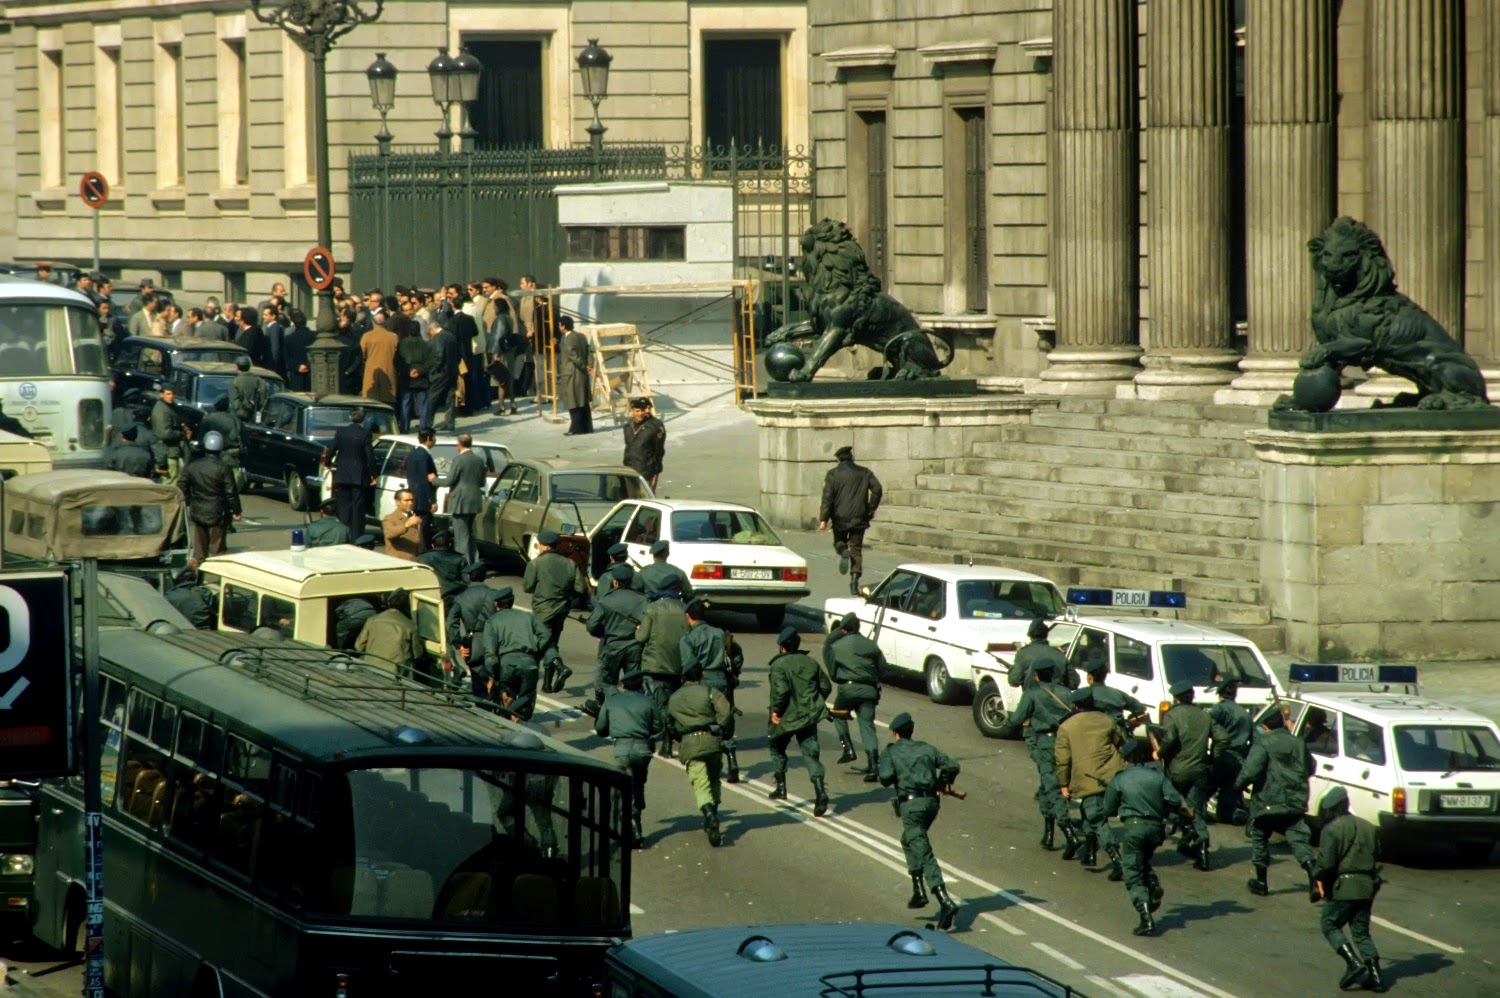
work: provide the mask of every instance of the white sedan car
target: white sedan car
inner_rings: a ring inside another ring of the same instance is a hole
[[[408,487],[407,459],[419,444],[415,434],[392,434],[380,436],[373,445],[376,468],[380,468],[367,518],[377,523],[395,509],[395,494]],[[487,462],[487,484],[492,484],[496,476],[513,458],[512,452],[505,445],[475,440],[473,450]],[[458,453],[456,437],[439,435],[430,449],[435,467],[440,476],[448,474]],[[439,515],[435,522],[446,519],[442,514],[448,489],[438,488],[435,498]],[[332,495],[331,472],[325,466],[322,495]]]
[[[608,564],[608,548],[621,541],[627,546],[629,562],[638,569],[653,560],[648,548],[660,538],[671,542],[668,562],[686,572],[696,592],[709,598],[716,607],[754,613],[761,627],[773,630],[782,627],[786,606],[810,595],[806,560],[785,546],[764,519],[751,507],[731,503],[693,500],[641,499],[621,501],[589,531],[590,577],[594,581]]]
[[[892,669],[923,675],[929,697],[937,703],[952,703],[976,683],[975,666],[1005,670],[1018,648],[1026,643],[1026,632],[1033,617],[1061,617],[1065,603],[1058,586],[1043,577],[1003,567],[936,564],[907,564],[899,566],[865,597],[842,597],[825,600],[824,615],[829,625],[851,612],[861,621],[861,631],[878,644]]]

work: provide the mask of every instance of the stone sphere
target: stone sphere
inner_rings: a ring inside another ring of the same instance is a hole
[[[1340,370],[1330,365],[1325,365],[1317,368],[1301,370],[1295,379],[1292,390],[1292,397],[1297,408],[1312,412],[1327,412],[1334,408],[1341,396],[1341,385]]]
[[[791,343],[782,343],[774,346],[766,353],[764,364],[768,373],[773,380],[782,382],[790,380],[793,371],[801,368],[805,362],[805,356],[800,348]]]

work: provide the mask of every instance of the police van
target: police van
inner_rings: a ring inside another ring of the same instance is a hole
[[[1383,842],[1391,847],[1434,842],[1453,846],[1463,862],[1478,865],[1486,862],[1500,833],[1500,727],[1481,715],[1420,696],[1415,666],[1333,665],[1294,665],[1290,669],[1290,692],[1279,701],[1290,730],[1302,738],[1314,756],[1315,767],[1310,786],[1312,806],[1333,786],[1342,786],[1349,796],[1351,812],[1379,827]]]
[[[1159,723],[1174,701],[1168,690],[1183,679],[1192,681],[1198,701],[1211,704],[1218,697],[1209,687],[1228,679],[1240,685],[1236,700],[1254,709],[1277,699],[1282,689],[1262,653],[1250,639],[1210,625],[1176,618],[1186,607],[1186,595],[1177,591],[1069,588],[1065,616],[1052,622],[1048,642],[1064,653],[1070,667],[1079,672],[1078,685],[1084,685],[1084,674],[1108,664],[1106,684],[1129,694],[1146,706],[1149,723]],[[974,666],[976,693],[972,706],[975,726],[988,737],[997,737],[1024,690],[1009,685],[1005,663]]]

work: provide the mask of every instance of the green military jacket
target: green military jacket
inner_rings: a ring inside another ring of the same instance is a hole
[[[952,783],[960,773],[960,764],[932,745],[914,739],[898,738],[880,751],[878,767],[879,782],[884,786],[894,786],[899,793],[912,795],[931,794]]]
[[[1377,830],[1368,822],[1346,812],[1323,826],[1317,862],[1317,879],[1323,883],[1327,897],[1336,901],[1372,899],[1375,895],[1377,865],[1379,858],[1379,842]]]
[[[527,564],[523,576],[523,591],[533,595],[532,611],[541,621],[550,622],[559,614],[565,614],[572,607],[575,597],[581,601],[588,596],[587,585],[579,568],[573,561],[557,551],[549,550]]]
[[[347,526],[335,517],[325,516],[308,524],[304,531],[305,544],[308,548],[351,543],[351,538]]]
[[[678,591],[684,602],[690,601],[695,595],[695,591],[688,576],[681,569],[666,562],[654,560],[636,572],[632,579],[631,588],[638,592],[648,595],[666,588],[668,580],[675,578],[678,582]]]
[[[647,608],[647,600],[643,595],[625,587],[616,587],[595,601],[587,626],[588,633],[600,640],[600,658],[607,652],[617,650],[620,645],[635,643],[637,629]]]
[[[1068,788],[1074,800],[1103,793],[1109,782],[1126,765],[1116,745],[1118,727],[1108,715],[1098,710],[1080,710],[1064,719],[1058,728],[1055,755],[1059,784]]]
[[[1013,735],[1025,722],[1030,721],[1030,728],[1034,735],[1046,735],[1054,733],[1061,722],[1072,710],[1068,689],[1054,682],[1044,683],[1039,681],[1027,685],[1020,702],[1002,729],[1001,736]]]
[[[669,728],[680,741],[679,758],[685,762],[717,756],[722,750],[722,739],[733,736],[733,709],[721,691],[700,682],[686,682],[670,696],[667,707]],[[710,725],[716,725],[721,733],[715,734],[709,730]]]
[[[370,617],[366,621],[355,642],[355,650],[377,656],[394,664],[399,676],[409,677],[414,664],[421,659],[425,651],[424,644],[413,621],[400,609],[388,608]]]
[[[269,397],[269,391],[265,382],[257,375],[247,371],[237,374],[231,383],[228,391],[229,409],[243,422],[253,422],[255,417],[264,407]]]
[[[654,743],[663,736],[666,726],[665,714],[653,698],[639,691],[617,690],[607,695],[601,708],[594,727],[596,735],[614,739],[614,758],[620,763],[651,757],[654,750]]]
[[[442,598],[446,600],[454,597],[468,586],[463,572],[469,563],[465,557],[449,549],[435,548],[419,554],[417,561],[432,568],[437,576]]]
[[[694,665],[700,666],[711,683],[722,686],[727,666],[727,637],[724,631],[700,620],[679,638],[678,649],[682,668],[684,672]],[[709,676],[710,673],[718,673],[717,677]]]
[[[512,607],[495,611],[486,622],[473,658],[478,661],[481,653],[488,676],[499,677],[499,667],[506,659],[525,659],[534,665],[551,639],[550,631],[531,613]],[[485,679],[486,675],[481,674],[478,678]]]
[[[1111,779],[1105,793],[1103,805],[1106,815],[1117,815],[1121,818],[1140,818],[1163,823],[1170,812],[1180,811],[1184,804],[1183,798],[1163,772],[1149,765],[1128,765]]]
[[[679,676],[682,671],[680,640],[690,629],[683,604],[680,600],[663,598],[652,602],[647,606],[635,631],[635,638],[642,645],[641,668],[644,675]]]
[[[622,564],[613,562],[599,574],[594,593],[594,597],[596,601],[612,589],[614,573]]]
[[[1207,773],[1209,768],[1209,748],[1212,726],[1208,713],[1196,704],[1181,703],[1173,706],[1167,711],[1162,723],[1164,731],[1159,742],[1159,753],[1168,774],[1174,781],[1180,782],[1194,779]]]
[[[772,725],[770,731],[772,735],[793,733],[815,724],[823,718],[826,698],[831,691],[832,685],[824,672],[810,656],[799,651],[779,654],[771,661],[769,668],[770,678],[769,711],[782,719],[779,725]]]
[[[447,616],[450,647],[465,644],[471,635],[482,631],[487,620],[495,612],[494,595],[495,590],[482,581],[468,583],[465,588],[456,595]]]
[[[1013,686],[1020,687],[1033,677],[1037,668],[1053,667],[1053,680],[1071,688],[1076,685],[1076,672],[1068,667],[1066,659],[1061,651],[1042,640],[1030,642],[1017,651],[1007,671],[1007,681]],[[1068,676],[1073,676],[1073,683],[1067,680]]]
[[[1208,711],[1212,726],[1213,756],[1216,760],[1226,751],[1235,753],[1242,757],[1248,752],[1253,734],[1254,727],[1250,709],[1231,701],[1219,701]]]
[[[1139,716],[1147,711],[1147,706],[1126,692],[1101,683],[1078,688],[1071,694],[1074,702],[1087,691],[1091,696],[1094,707],[1109,716],[1122,729],[1127,718]]]
[[[1309,792],[1308,781],[1314,769],[1313,757],[1304,742],[1283,727],[1263,733],[1251,746],[1236,782],[1236,790],[1254,787],[1250,810],[1251,816],[1301,814],[1306,812]]]
[[[216,615],[217,597],[212,589],[200,583],[186,583],[172,587],[164,593],[164,598],[186,618],[195,629],[214,629],[217,625]]]
[[[840,694],[847,699],[879,699],[881,673],[887,666],[886,659],[876,643],[861,633],[830,635],[824,646],[824,663],[834,684],[844,687]]]

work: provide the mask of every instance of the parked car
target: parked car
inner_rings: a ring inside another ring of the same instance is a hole
[[[415,434],[383,435],[374,447],[375,465],[380,469],[367,519],[376,522],[395,509],[395,494],[408,486],[406,461],[418,444]],[[503,468],[515,458],[509,448],[497,443],[474,440],[473,451],[487,462],[487,487],[492,484]],[[430,449],[438,475],[447,475],[458,452],[456,438],[452,436],[438,436]],[[447,514],[442,512],[449,489],[445,487],[437,489],[436,499],[439,511],[434,517],[434,525],[438,527],[448,520]],[[323,495],[331,494],[331,470],[325,466],[323,473]]]
[[[39,783],[27,780],[0,780],[0,906],[0,914],[4,915],[4,928],[22,936],[29,934],[34,896],[33,876],[37,841],[38,799]]]
[[[230,385],[240,372],[234,364],[208,361],[178,361],[174,366],[173,372],[162,387],[171,387],[175,394],[174,408],[184,423],[195,431],[205,415],[213,410],[218,399],[227,396]],[[282,392],[286,384],[279,374],[261,367],[253,367],[249,370],[266,382],[271,395]],[[160,397],[160,388],[143,393],[145,398],[154,400]]]
[[[1482,715],[1420,696],[1414,666],[1332,665],[1292,665],[1290,692],[1260,711],[1257,721],[1272,710],[1282,709],[1290,729],[1305,741],[1316,763],[1310,783],[1310,809],[1316,818],[1317,802],[1333,786],[1342,786],[1348,792],[1351,812],[1377,826],[1387,846],[1451,845],[1464,863],[1480,865],[1488,859],[1500,834],[1500,727]]]
[[[688,575],[696,592],[705,596],[718,608],[754,613],[760,626],[772,630],[781,628],[787,605],[809,596],[807,560],[785,546],[765,520],[751,507],[730,503],[694,500],[643,499],[620,502],[589,531],[590,579],[595,581],[609,562],[607,549],[620,541],[626,544],[629,562],[639,569],[653,560],[648,548],[660,538],[671,542],[668,561]]]
[[[242,428],[241,461],[248,482],[254,484],[278,484],[286,486],[288,506],[299,511],[315,509],[321,500],[321,475],[325,452],[337,428],[348,424],[350,410],[360,410],[367,428],[382,435],[396,431],[396,418],[393,409],[386,404],[354,396],[330,395],[320,397],[310,393],[282,392],[269,400],[257,423],[247,424]]]
[[[491,484],[475,526],[475,534],[482,553],[516,555],[527,561],[536,554],[535,536],[545,528],[563,535],[582,535],[622,500],[651,498],[653,494],[647,482],[634,470],[625,466],[589,464],[550,459],[518,459],[507,464]],[[580,550],[578,558],[585,565],[587,555]]]
[[[111,369],[114,404],[121,404],[127,397],[158,389],[170,381],[178,363],[208,362],[233,364],[237,357],[248,355],[248,350],[229,342],[191,337],[127,337],[116,352]]]
[[[823,614],[828,625],[852,612],[861,622],[861,630],[881,647],[891,669],[924,677],[929,697],[937,703],[954,703],[975,686],[977,668],[998,668],[1002,675],[1017,649],[1026,642],[1026,631],[1033,617],[1061,617],[1066,604],[1056,584],[1038,575],[998,566],[970,566],[914,563],[899,566],[865,596],[826,599]]]

